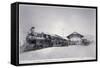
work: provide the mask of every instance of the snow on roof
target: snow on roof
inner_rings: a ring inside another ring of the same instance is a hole
[[[73,37],[81,37],[79,38],[85,37],[77,32],[73,32],[73,33],[67,36],[68,39],[69,37],[69,39]]]

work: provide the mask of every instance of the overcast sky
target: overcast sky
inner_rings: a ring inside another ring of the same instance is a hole
[[[22,40],[26,38],[24,37],[28,34],[27,33],[32,26],[34,26],[36,29],[35,28],[36,32],[41,32],[53,34],[57,34],[62,36],[66,36],[72,33],[72,32],[76,32],[80,33],[84,35],[86,34],[90,35],[94,35],[95,37],[95,29],[96,25],[95,27],[96,21],[96,11],[95,9],[87,8],[83,8],[67,7],[60,7],[48,6],[44,6],[28,5],[20,5],[19,8],[19,36],[20,38],[18,39]]]

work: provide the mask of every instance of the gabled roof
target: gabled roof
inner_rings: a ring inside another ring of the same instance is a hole
[[[80,38],[84,37],[84,36],[76,32],[74,32],[66,37],[69,39],[73,37],[80,37]]]

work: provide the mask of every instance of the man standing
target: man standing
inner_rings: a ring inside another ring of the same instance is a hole
[[[35,30],[35,27],[31,27],[30,32],[26,37],[26,50],[31,50],[35,48],[36,44],[36,34],[34,28]]]

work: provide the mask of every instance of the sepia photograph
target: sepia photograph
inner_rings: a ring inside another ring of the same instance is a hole
[[[70,61],[91,60],[95,60],[96,58],[96,9],[94,8],[89,8],[81,7],[83,8],[77,7],[67,7],[51,6],[39,5],[35,5],[29,4],[31,5],[25,4],[19,4],[19,64],[32,63],[37,63],[54,62]]]

